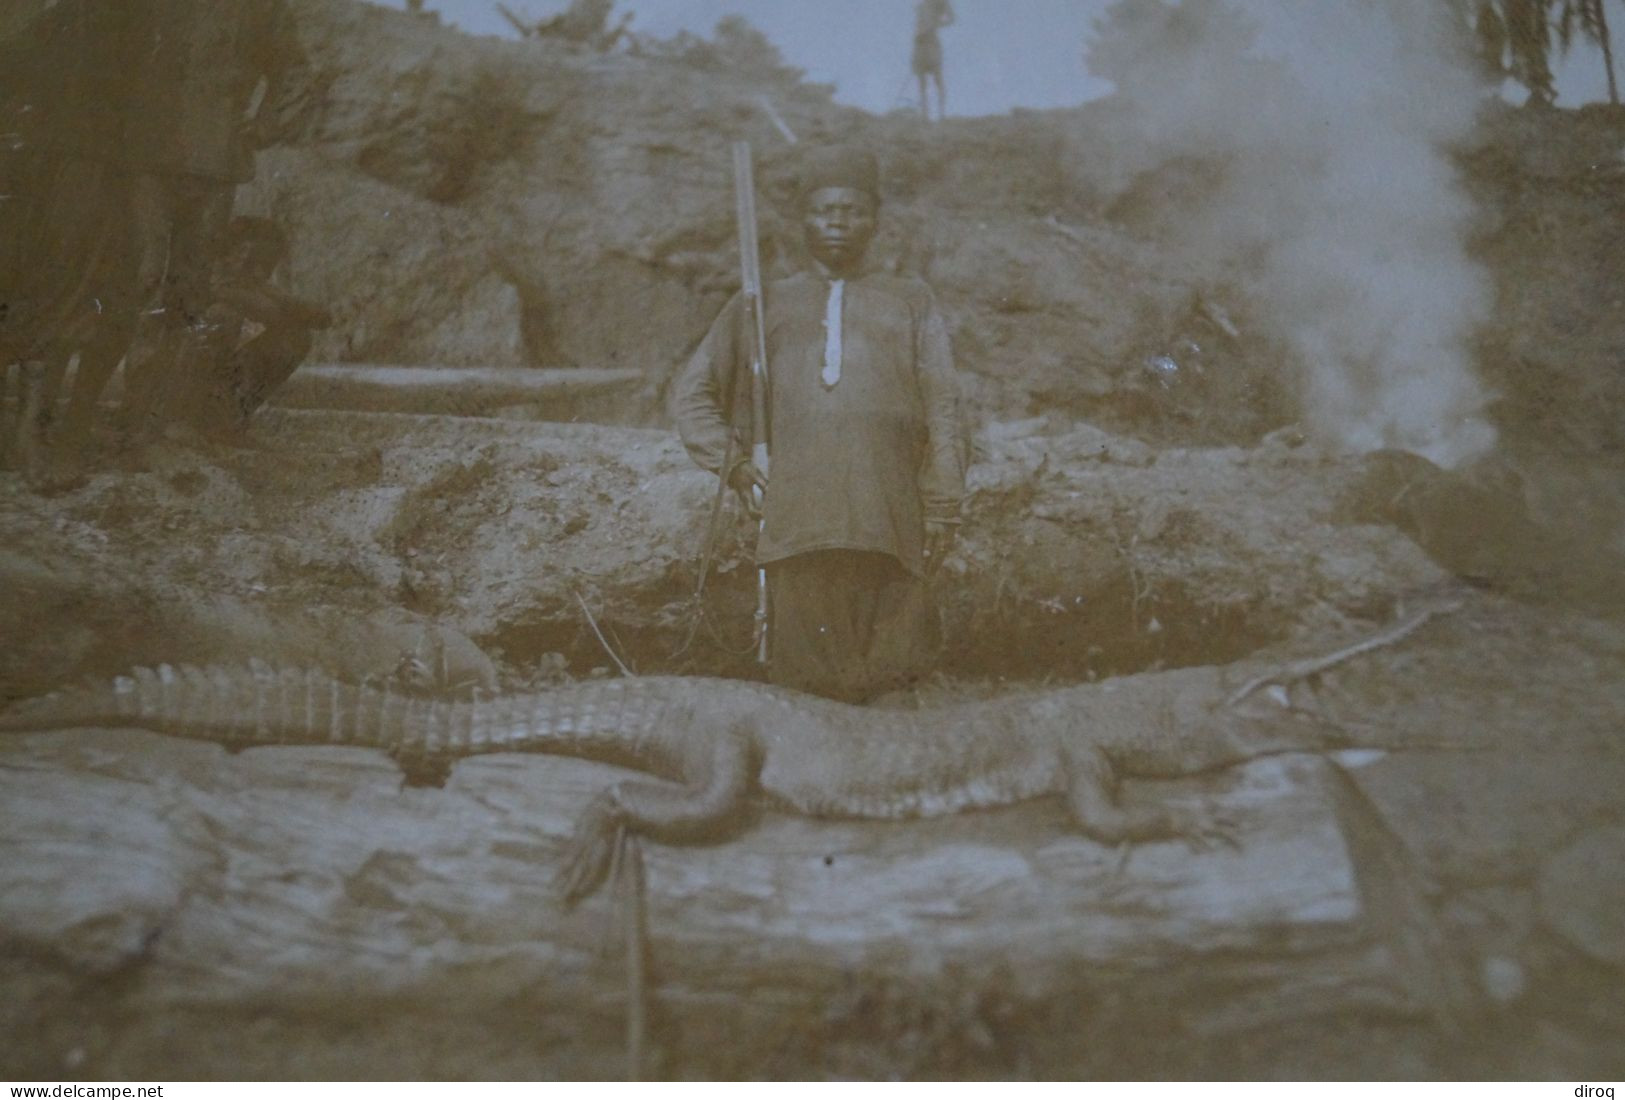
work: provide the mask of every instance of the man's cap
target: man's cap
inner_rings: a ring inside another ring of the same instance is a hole
[[[804,200],[815,191],[825,188],[840,187],[855,189],[869,194],[878,204],[881,198],[879,166],[875,156],[867,150],[853,147],[833,147],[819,150],[807,159],[798,175],[799,195]]]

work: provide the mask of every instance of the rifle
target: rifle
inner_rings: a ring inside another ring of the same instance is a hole
[[[750,355],[751,422],[752,426],[751,461],[764,476],[768,476],[769,460],[766,390],[769,384],[751,146],[741,140],[733,145],[735,195],[742,277],[743,324]],[[758,663],[766,664],[768,660],[768,594],[765,568],[758,566],[757,587],[758,600],[755,615],[755,637]],[[758,511],[762,505],[762,492],[754,487],[751,491]],[[762,535],[764,523],[758,520],[758,540]],[[731,471],[724,467],[722,475],[725,479]],[[735,417],[739,414],[736,402]]]

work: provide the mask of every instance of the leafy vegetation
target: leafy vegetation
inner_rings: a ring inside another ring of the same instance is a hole
[[[1477,53],[1491,79],[1510,77],[1528,89],[1534,102],[1549,104],[1555,99],[1551,61],[1554,50],[1566,55],[1577,37],[1598,46],[1605,67],[1610,103],[1618,105],[1620,101],[1605,0],[1476,0],[1449,0],[1476,37]]]

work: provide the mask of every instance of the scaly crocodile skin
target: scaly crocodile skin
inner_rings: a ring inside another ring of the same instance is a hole
[[[666,839],[690,839],[729,825],[753,797],[811,816],[893,818],[937,815],[1001,805],[1047,794],[1066,794],[1083,831],[1108,842],[1167,835],[1206,836],[1223,833],[1224,824],[1195,811],[1126,810],[1114,798],[1119,776],[1176,776],[1219,767],[1271,752],[1320,748],[1314,729],[1241,715],[1224,705],[1226,669],[1198,668],[1120,678],[1095,685],[920,711],[859,708],[739,680],[655,677],[584,682],[543,693],[455,701],[410,695],[385,686],[347,684],[315,669],[273,669],[259,663],[246,668],[165,666],[20,702],[0,714],[0,731],[31,731],[90,726],[135,727],[237,747],[301,743],[380,747],[406,762],[442,763],[481,753],[534,752],[576,756],[629,766],[646,775],[609,788],[584,816],[565,878],[566,895],[578,898],[601,880],[612,836],[623,826]]]

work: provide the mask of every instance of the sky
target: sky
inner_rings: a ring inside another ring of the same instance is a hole
[[[634,29],[663,38],[684,29],[707,37],[722,16],[741,13],[776,44],[789,63],[807,71],[810,80],[835,84],[839,101],[880,113],[914,101],[917,94],[909,68],[914,0],[620,0],[616,10],[635,12]],[[946,59],[950,114],[1002,114],[1017,106],[1038,108],[1071,105],[1108,91],[1110,85],[1089,79],[1081,64],[1082,44],[1093,16],[1105,8],[1110,0],[953,0],[958,22],[941,33]],[[427,0],[446,20],[476,33],[511,34],[491,0]],[[565,0],[505,0],[514,11],[540,18],[566,7]]]
[[[724,14],[740,14],[765,33],[791,64],[806,70],[810,79],[836,85],[839,101],[880,113],[913,102],[916,94],[908,68],[914,0],[620,0],[616,10],[635,12],[634,30],[665,37],[684,29],[706,37]],[[1090,77],[1082,68],[1082,49],[1092,23],[1112,0],[952,0],[959,20],[941,34],[946,61],[949,113],[964,115],[1003,114],[1017,107],[1042,108],[1072,105],[1110,91],[1110,84]],[[1581,44],[1558,70],[1560,102],[1570,105],[1603,99],[1606,86],[1596,49]],[[473,33],[513,36],[491,0],[427,0],[445,20]],[[540,19],[564,8],[567,0],[505,0],[519,14]],[[1625,0],[1609,3],[1616,57],[1625,66]],[[402,0],[386,0],[386,6],[403,7]]]

